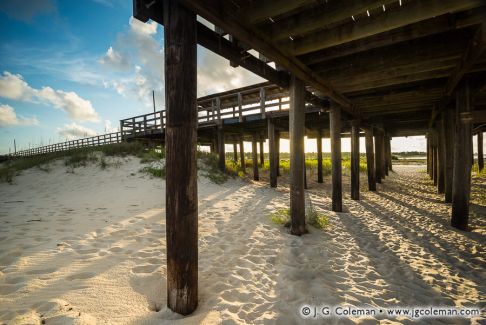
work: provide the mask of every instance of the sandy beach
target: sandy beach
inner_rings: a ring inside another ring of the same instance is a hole
[[[49,173],[33,167],[16,177],[13,185],[0,183],[0,324],[298,324],[305,322],[300,313],[301,306],[371,306],[375,307],[422,306],[485,307],[486,287],[486,206],[471,204],[471,232],[460,232],[449,226],[450,205],[443,203],[421,165],[396,166],[375,194],[367,191],[365,174],[361,175],[361,201],[351,201],[349,194],[349,178],[344,176],[344,213],[330,212],[330,177],[318,185],[310,175],[307,203],[329,216],[330,226],[324,230],[309,227],[309,234],[301,237],[290,236],[285,228],[272,222],[268,216],[275,210],[289,206],[288,187],[283,176],[277,189],[270,188],[264,176],[260,182],[231,179],[221,185],[213,184],[203,176],[199,176],[199,307],[191,316],[182,317],[166,309],[165,206],[165,181],[139,172],[141,165],[138,158],[124,158],[122,165],[102,170],[97,166],[79,167],[68,173],[61,160],[52,164]],[[482,316],[471,318],[412,319],[405,317],[387,317],[306,319],[310,323],[341,324],[407,324],[417,322],[435,324],[479,324],[485,322],[484,310]],[[473,190],[485,196],[486,180],[474,179]]]

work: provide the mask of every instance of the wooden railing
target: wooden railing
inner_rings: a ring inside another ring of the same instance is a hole
[[[9,156],[16,157],[23,157],[56,152],[63,151],[80,148],[106,145],[116,143],[121,143],[121,132],[115,132],[96,136],[59,143],[19,151]]]
[[[220,124],[243,122],[248,115],[257,118],[264,119],[268,113],[278,111],[288,111],[288,94],[280,92],[276,93],[266,94],[265,87],[260,87],[256,96],[250,97],[250,93],[255,94],[255,89],[251,90],[229,94],[202,100],[198,100],[198,127],[203,127]],[[166,111],[164,110],[120,120],[120,125],[121,135],[123,140],[155,134],[159,134],[164,133],[166,118]]]
[[[205,127],[229,123],[240,123],[248,119],[265,119],[268,114],[280,111],[284,113],[288,110],[288,93],[280,90],[277,86],[269,85],[246,89],[236,92],[223,93],[219,96],[206,96],[198,100],[198,127]],[[22,157],[61,151],[79,148],[97,146],[121,142],[126,140],[153,134],[164,134],[166,119],[166,111],[163,110],[120,120],[120,132],[112,133],[34,148],[20,151],[10,155],[12,157]]]

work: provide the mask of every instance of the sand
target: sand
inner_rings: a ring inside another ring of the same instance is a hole
[[[199,176],[199,308],[191,316],[181,317],[166,308],[165,225],[164,217],[165,197],[165,181],[138,172],[141,166],[137,158],[126,158],[121,166],[101,170],[99,166],[80,167],[68,173],[62,162],[55,163],[48,172],[34,168],[15,178],[14,185],[0,184],[0,324],[199,324],[299,324],[303,322],[299,310],[304,305],[336,305],[385,307],[408,306],[428,306],[485,307],[486,288],[485,259],[486,234],[485,207],[473,205],[473,232],[456,231],[447,224],[451,206],[443,204],[423,172],[424,166],[397,166],[376,193],[366,191],[365,175],[362,175],[362,201],[350,201],[347,176],[344,197],[345,213],[330,213],[329,178],[322,185],[311,181],[306,195],[316,209],[330,216],[330,226],[326,231],[309,227],[310,234],[300,237],[290,236],[284,227],[272,223],[268,217],[271,212],[288,206],[288,185],[272,190],[264,180],[256,183],[233,178],[221,186]],[[352,317],[306,320],[312,323],[343,324],[412,323],[411,318]],[[476,324],[484,321],[484,316],[471,319],[421,319],[419,323]]]

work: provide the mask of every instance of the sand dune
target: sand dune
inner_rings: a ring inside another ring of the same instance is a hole
[[[330,213],[329,178],[322,184],[311,182],[307,195],[316,209],[330,215],[330,227],[326,231],[310,228],[310,234],[302,237],[290,236],[284,228],[272,223],[268,217],[271,211],[288,206],[288,188],[284,185],[272,190],[265,182],[247,182],[234,178],[222,185],[213,184],[203,177],[199,177],[199,282],[200,298],[198,310],[191,316],[183,318],[166,309],[165,226],[165,185],[163,181],[141,174],[138,159],[129,158],[120,167],[103,170],[96,166],[76,168],[74,174],[68,174],[60,162],[49,173],[36,169],[28,170],[15,179],[15,185],[0,184],[0,320],[5,323],[62,324],[178,324],[257,323],[296,324],[304,322],[299,312],[302,305],[337,305],[389,307],[402,306],[430,306],[485,307],[486,288],[485,259],[485,207],[474,206],[474,231],[466,233],[454,230],[448,224],[450,206],[443,204],[419,166],[397,166],[376,193],[366,192],[362,177],[362,200],[353,202],[345,192],[346,213]],[[410,323],[414,320],[403,318],[335,318],[310,322],[343,324]],[[484,322],[484,317],[471,319],[421,319],[421,323],[469,324]]]

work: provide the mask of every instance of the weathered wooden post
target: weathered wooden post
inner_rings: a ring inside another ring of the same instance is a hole
[[[484,165],[483,148],[483,134],[482,130],[480,130],[477,135],[478,156],[478,168],[480,172],[484,169]]]
[[[387,139],[387,145],[388,165],[389,171],[393,171],[393,167],[391,147],[391,137],[390,135]]]
[[[222,125],[218,125],[217,129],[218,149],[218,165],[220,169],[223,173],[226,169],[225,160],[225,146],[224,131]]]
[[[366,129],[365,130],[365,137],[366,153],[367,165],[368,187],[369,191],[376,191],[376,176],[374,159],[373,144],[373,130],[372,128],[368,128]]]
[[[454,153],[454,134],[455,130],[454,119],[454,113],[453,109],[447,109],[445,113],[445,150],[446,154],[445,171],[445,202],[448,203],[452,202],[452,191],[453,175]]]
[[[323,170],[322,146],[322,131],[319,127],[317,139],[317,171],[318,183],[323,183]]]
[[[240,136],[239,141],[240,159],[240,164],[242,169],[245,170],[246,168],[245,158],[244,147],[243,136]]]
[[[269,148],[270,180],[270,186],[275,188],[276,186],[277,188],[277,172],[278,168],[276,159],[276,155],[277,147],[276,149],[275,130],[275,126],[274,122],[272,118],[268,118],[268,130]]]
[[[387,146],[388,140],[388,133],[386,132],[384,133],[383,142],[383,149],[384,153],[383,157],[384,161],[384,175],[386,176],[390,175],[388,173],[389,168],[388,149],[388,144]]]
[[[443,194],[445,191],[445,163],[446,159],[445,152],[445,120],[442,116],[438,123],[438,174],[437,189],[439,194]]]
[[[472,146],[472,118],[471,113],[472,109],[471,96],[469,86],[466,80],[466,84],[457,90],[456,97],[456,103],[454,147],[453,187],[452,196],[452,208],[451,225],[462,230],[467,230],[468,226],[469,206],[471,179],[471,156],[470,154]]]
[[[341,109],[336,102],[331,102],[330,112],[330,128],[331,150],[332,183],[332,211],[338,212],[342,212],[342,165],[341,142]]]
[[[258,161],[257,144],[257,135],[255,134],[253,134],[252,139],[252,158],[253,176],[254,180],[258,181],[259,179]]]
[[[237,142],[233,143],[233,160],[236,165],[238,161],[238,154],[237,143],[235,143]]]
[[[384,175],[382,174],[383,170],[383,165],[382,167],[383,161],[383,152],[382,148],[383,144],[381,133],[383,133],[377,129],[373,130],[375,143],[375,167],[376,181],[377,183],[381,183],[381,181]]]
[[[438,161],[437,138],[437,134],[436,130],[434,130],[433,135],[433,142],[432,149],[433,159],[432,164],[433,162],[432,169],[432,174],[433,178],[434,186],[437,186],[438,180]]]
[[[360,161],[359,142],[359,121],[353,119],[351,129],[351,198],[354,200],[359,200],[359,165]]]
[[[197,113],[196,94],[197,54],[196,47],[197,43],[196,34],[197,26],[196,15],[185,8],[176,0],[169,0],[164,2],[165,49],[165,81],[167,113],[166,144],[166,166],[167,170],[166,181],[166,223],[167,257],[167,300],[168,306],[172,311],[184,315],[190,314],[196,309],[198,301],[198,211],[196,149],[197,143]]]
[[[276,131],[276,137],[275,141],[276,151],[276,162],[277,176],[281,176],[280,169],[280,132],[278,131]]]
[[[430,176],[430,137],[428,133],[426,135],[426,170],[428,175]]]
[[[297,236],[307,233],[305,222],[305,204],[304,181],[304,144],[305,110],[305,86],[303,82],[292,74],[290,84],[290,101],[289,122],[290,144],[290,174],[291,179],[290,184],[290,210],[291,218],[290,233]]]
[[[260,162],[260,166],[263,167],[264,165],[264,139],[261,139],[260,143],[259,141],[259,146]]]
[[[386,140],[385,134],[387,134],[383,131],[384,132],[380,132],[381,140],[381,148],[382,152],[381,156],[382,160],[381,165],[382,169],[381,176],[382,174],[382,179],[385,179],[386,176],[388,176],[386,161],[386,151],[385,138]]]

